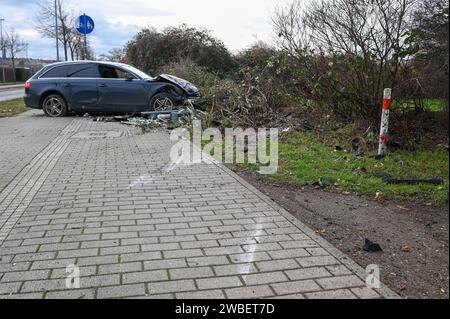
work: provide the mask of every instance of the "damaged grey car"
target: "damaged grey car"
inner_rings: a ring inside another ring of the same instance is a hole
[[[28,107],[42,109],[47,116],[58,117],[76,113],[107,113],[134,114],[142,112],[173,110],[189,101],[195,103],[201,96],[196,86],[187,81],[171,75],[161,75],[153,77],[127,64],[108,62],[83,61],[65,62],[51,64],[44,67],[25,83],[25,103]]]

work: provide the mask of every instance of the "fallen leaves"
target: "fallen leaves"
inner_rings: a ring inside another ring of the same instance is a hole
[[[406,290],[406,286],[402,285],[395,285],[394,288],[397,292],[401,292]]]
[[[402,245],[400,248],[401,251],[407,253],[411,252],[411,248],[410,247],[406,245]]]
[[[384,194],[381,192],[376,192],[375,195],[375,200],[377,200],[382,199]]]

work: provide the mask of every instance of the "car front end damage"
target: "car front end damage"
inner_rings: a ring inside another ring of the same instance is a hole
[[[168,83],[173,85],[180,90],[176,92],[179,96],[178,97],[182,105],[183,104],[191,104],[195,106],[200,105],[201,96],[199,91],[197,87],[193,84],[185,80],[172,75],[162,74],[152,80],[152,81],[159,82]]]

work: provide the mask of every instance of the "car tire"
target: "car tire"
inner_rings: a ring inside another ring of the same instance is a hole
[[[164,93],[159,93],[153,96],[150,101],[150,110],[153,111],[169,111],[174,109],[177,105],[177,101],[176,99],[172,94],[162,92]]]
[[[63,97],[60,95],[56,94],[52,94],[48,96],[47,96],[42,103],[42,108],[46,116],[51,117],[62,117],[67,115],[68,111],[67,104]]]

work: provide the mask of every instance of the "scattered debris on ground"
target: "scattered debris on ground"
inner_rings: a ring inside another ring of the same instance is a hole
[[[206,112],[200,110],[196,110],[192,104],[178,109],[143,112],[138,115],[137,114],[121,116],[92,116],[88,113],[84,113],[83,117],[90,118],[95,122],[119,122],[125,125],[133,126],[139,128],[144,133],[159,128],[164,128],[171,130],[181,127],[187,126],[192,123],[193,120],[201,120],[206,116]]]
[[[367,252],[381,252],[383,251],[381,247],[378,243],[375,243],[369,240],[370,239],[365,239],[365,243],[363,247],[363,250]]]
[[[386,176],[382,177],[383,181],[387,184],[406,184],[410,185],[425,184],[440,185],[444,184],[444,180],[440,178],[435,177],[431,177],[428,179],[397,179],[390,176]]]

